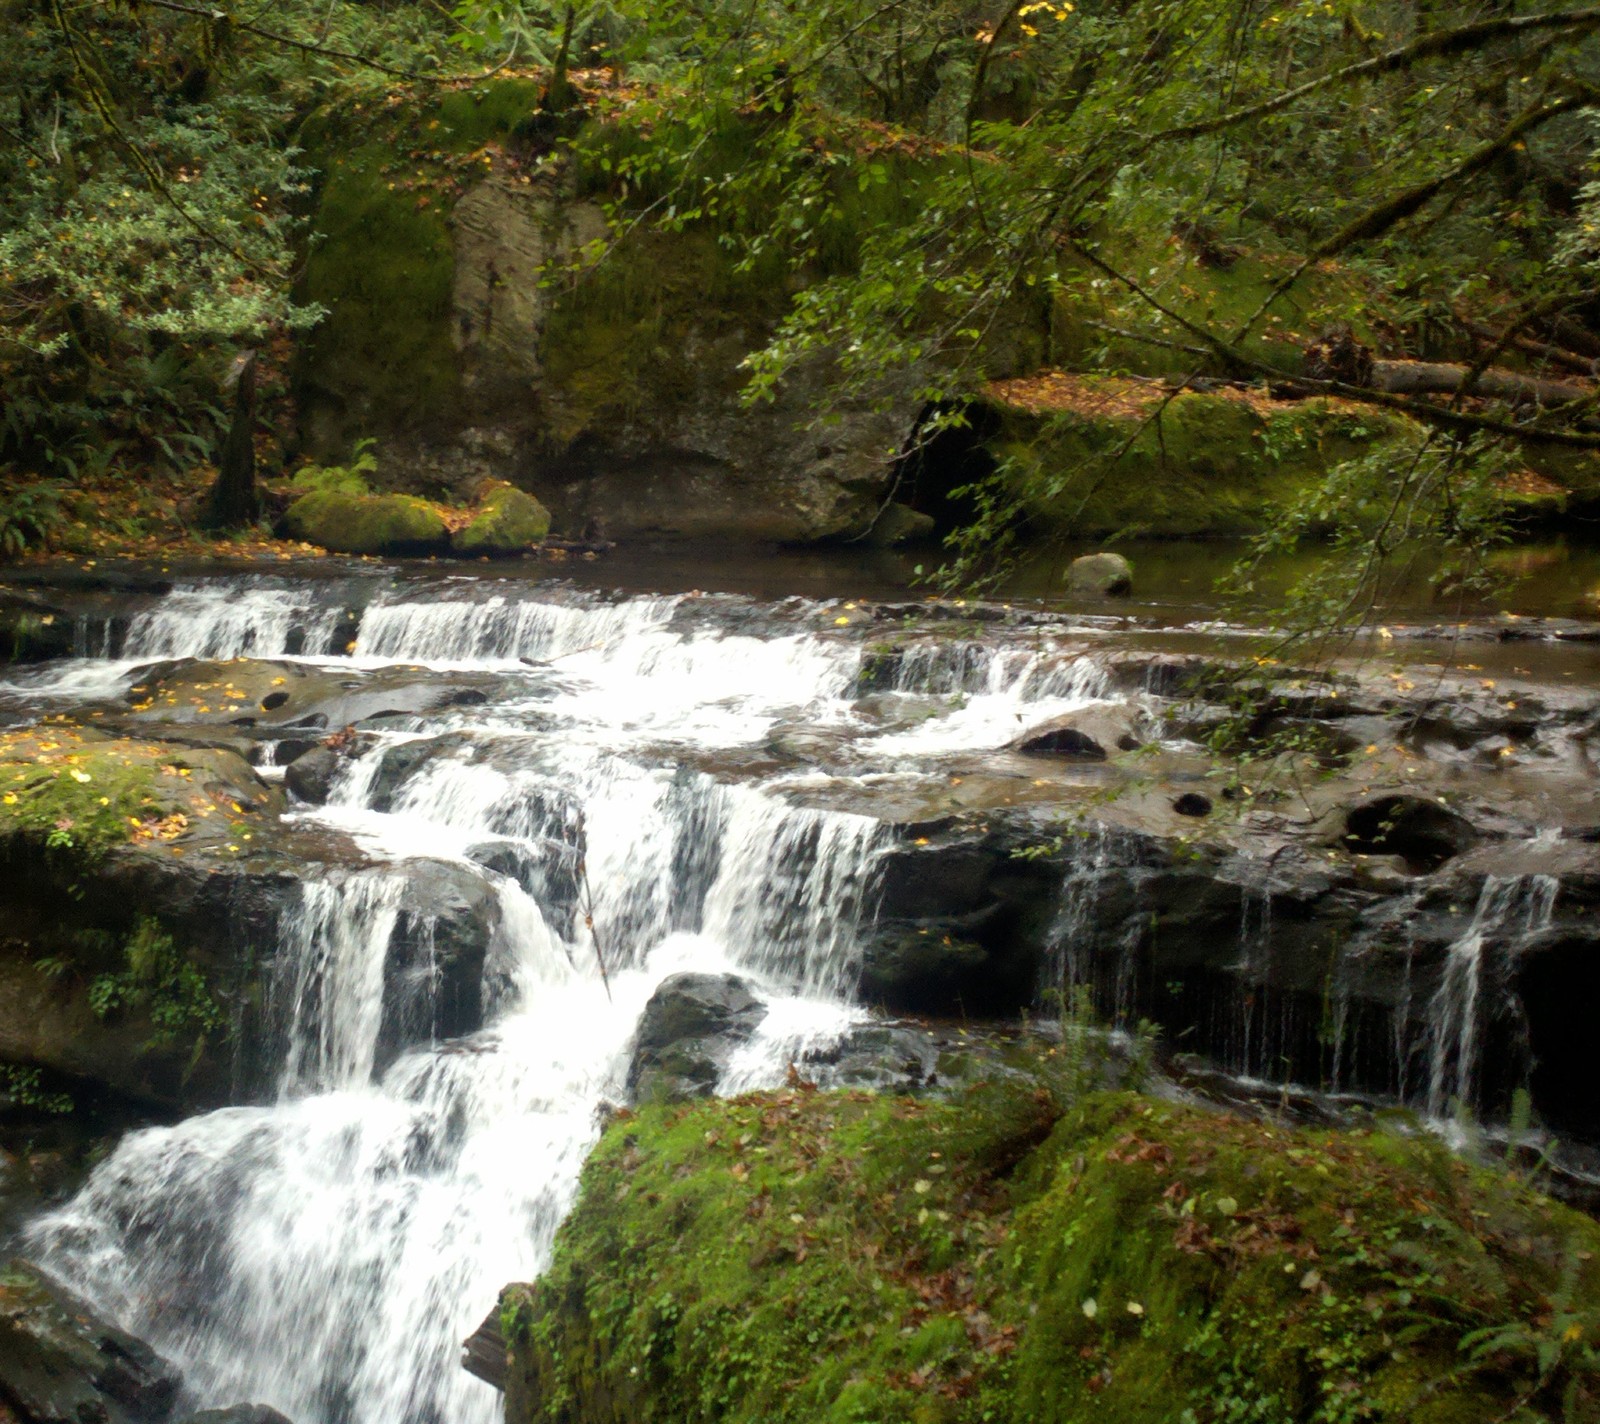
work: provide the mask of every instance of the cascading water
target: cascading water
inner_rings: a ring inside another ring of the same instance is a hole
[[[1550,875],[1486,876],[1468,927],[1447,951],[1439,987],[1430,1005],[1428,1018],[1430,1043],[1427,1112],[1435,1119],[1445,1118],[1457,1102],[1471,1109],[1476,1101],[1482,1022],[1480,1002],[1486,968],[1485,953],[1510,941],[1536,933],[1551,922],[1560,882]]]
[[[284,1043],[275,1099],[129,1135],[72,1204],[34,1225],[31,1252],[180,1364],[200,1404],[262,1400],[303,1424],[489,1424],[499,1398],[459,1368],[459,1345],[507,1282],[540,1270],[597,1128],[596,1108],[622,1095],[633,1027],[656,984],[676,970],[741,973],[769,1003],[767,1017],[730,1064],[723,1085],[741,1089],[780,1080],[790,1061],[839,1039],[861,1016],[848,1001],[891,827],[871,817],[794,802],[784,774],[738,780],[703,770],[706,759],[756,745],[785,717],[849,726],[860,644],[834,633],[826,609],[783,607],[750,633],[701,615],[694,599],[456,592],[447,585],[430,598],[399,588],[367,605],[347,668],[401,661],[502,673],[505,690],[489,704],[451,709],[404,731],[379,731],[344,768],[325,807],[297,815],[355,839],[365,863],[309,879],[282,927],[271,987]],[[382,1051],[388,974],[410,884],[444,866],[486,887],[495,915],[482,984],[484,1027],[466,1037]],[[130,626],[122,652],[134,657],[288,655],[316,660],[348,614],[276,587],[181,589]],[[984,688],[902,737],[862,738],[887,769],[918,749],[990,748],[1023,711],[1043,715],[1105,695],[1105,675],[1089,661],[1033,652],[972,657],[965,677]]]

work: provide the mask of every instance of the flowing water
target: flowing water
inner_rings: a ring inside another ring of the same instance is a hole
[[[1470,1109],[1476,1100],[1484,1009],[1480,1002],[1486,977],[1494,967],[1485,961],[1491,951],[1536,933],[1550,923],[1560,886],[1557,878],[1542,874],[1519,876],[1490,876],[1485,879],[1468,926],[1447,952],[1442,978],[1429,1010],[1430,1055],[1426,1109],[1435,1120],[1445,1118],[1458,1103]]]
[[[634,1026],[655,985],[674,970],[737,971],[769,1002],[768,1017],[726,1070],[725,1090],[775,1083],[798,1056],[836,1041],[863,1015],[848,998],[891,824],[793,794],[795,777],[763,768],[760,748],[776,728],[801,722],[852,744],[858,779],[936,775],[941,755],[1002,744],[1019,725],[1107,696],[1103,674],[1077,647],[1033,638],[1025,648],[965,651],[958,667],[909,660],[885,697],[917,714],[862,719],[854,698],[868,633],[847,606],[656,595],[610,599],[564,589],[468,582],[388,586],[354,612],[345,587],[255,580],[186,584],[126,622],[80,629],[84,659],[12,690],[26,704],[125,688],[150,659],[285,655],[359,671],[396,662],[500,676],[495,697],[378,732],[343,771],[326,806],[294,814],[353,836],[368,860],[308,878],[283,926],[270,989],[284,1043],[273,1099],[130,1134],[71,1204],[34,1226],[30,1250],[182,1366],[198,1403],[268,1402],[300,1424],[489,1424],[499,1396],[459,1368],[459,1346],[508,1282],[540,1271],[607,1102],[621,1100]],[[484,883],[495,913],[480,1032],[384,1053],[384,968],[411,883],[443,863]]]

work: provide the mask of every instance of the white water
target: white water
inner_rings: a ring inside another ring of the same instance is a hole
[[[386,733],[346,768],[327,807],[297,814],[352,833],[373,865],[309,879],[282,928],[271,988],[285,1040],[274,1100],[129,1135],[73,1203],[34,1227],[31,1251],[182,1366],[199,1405],[263,1401],[305,1424],[490,1424],[500,1397],[459,1368],[459,1347],[507,1283],[540,1271],[597,1129],[597,1108],[622,1097],[634,1025],[655,985],[676,970],[741,973],[768,1002],[768,1017],[729,1065],[721,1086],[730,1092],[779,1081],[791,1061],[838,1040],[862,1016],[850,1003],[862,927],[873,914],[876,863],[896,832],[868,817],[790,803],[784,776],[727,781],[675,762],[673,747],[705,756],[755,745],[786,717],[840,727],[886,770],[901,770],[904,756],[1003,745],[1015,726],[1104,695],[1104,679],[1091,663],[1042,650],[969,654],[961,684],[913,735],[878,737],[851,707],[861,645],[835,632],[830,608],[794,609],[755,633],[706,617],[686,598],[548,601],[499,593],[483,600],[450,590],[399,590],[367,608],[349,668],[399,661],[505,672],[506,692],[490,704],[443,713],[419,733]],[[386,965],[409,880],[443,861],[489,884],[496,925],[484,975],[485,1028],[461,1041],[416,1044],[380,1071]],[[343,610],[278,588],[223,584],[180,590],[128,629],[130,657],[276,655],[324,646]],[[486,847],[513,857],[516,878],[478,867]],[[425,752],[402,771],[386,758]]]
[[[1560,881],[1551,875],[1485,877],[1469,926],[1447,951],[1441,982],[1429,1009],[1430,1048],[1427,1111],[1434,1119],[1444,1119],[1458,1102],[1470,1111],[1475,1105],[1482,1026],[1481,999],[1488,952],[1546,927],[1552,918]]]

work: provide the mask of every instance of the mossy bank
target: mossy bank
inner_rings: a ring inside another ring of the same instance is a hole
[[[1307,1132],[1224,1117],[1132,1094],[1094,1094],[1066,1108],[1042,1078],[984,1090],[956,1105],[796,1089],[724,1102],[654,1107],[612,1123],[585,1170],[580,1198],[541,1280],[505,1292],[501,1320],[509,1342],[508,1424],[710,1419],[819,1421],[1100,1420],[1210,1424],[1242,1420],[1364,1421],[1592,1420],[1600,1416],[1600,1227],[1494,1170],[1470,1166],[1431,1141],[1383,1134]]]

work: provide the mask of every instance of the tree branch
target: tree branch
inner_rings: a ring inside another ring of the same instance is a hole
[[[1424,60],[1467,51],[1499,38],[1550,29],[1586,32],[1600,28],[1600,6],[1548,14],[1490,19],[1424,35],[1373,58],[1352,64],[1304,83],[1268,99],[1209,119],[1169,128],[1150,136],[1150,142],[1199,137],[1280,111],[1312,93],[1332,85],[1397,71]]]

